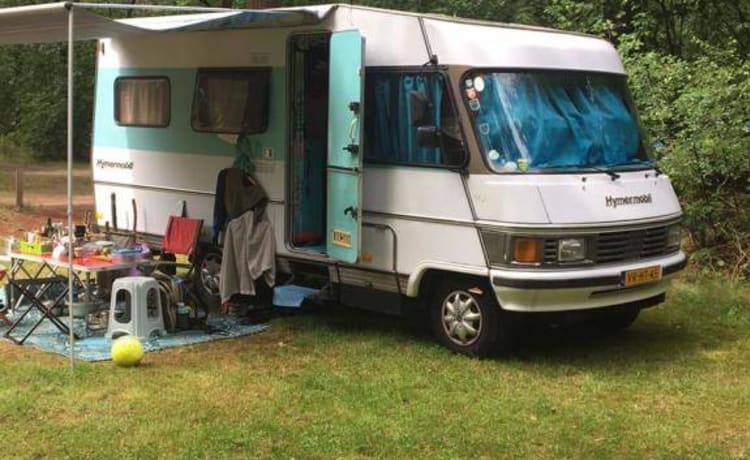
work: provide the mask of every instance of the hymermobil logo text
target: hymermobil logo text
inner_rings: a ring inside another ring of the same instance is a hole
[[[96,163],[96,166],[102,169],[122,169],[133,170],[133,161],[122,161],[124,162],[111,161],[99,159]]]
[[[652,203],[652,195],[650,193],[646,194],[629,196],[616,197],[614,196],[606,196],[605,199],[606,207],[611,207],[616,208],[619,206],[625,205],[648,204]]]

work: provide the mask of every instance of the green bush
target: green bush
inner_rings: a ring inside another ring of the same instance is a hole
[[[37,45],[0,47],[0,82],[0,134],[8,144],[35,160],[53,160],[65,158],[67,146],[67,47],[64,43]],[[90,147],[95,47],[94,43],[80,43],[75,46],[74,125],[74,150],[78,159],[88,158]],[[0,151],[0,154],[11,155],[10,151]]]
[[[685,212],[685,224],[693,246],[700,249],[695,255],[701,262],[729,270],[730,274],[748,276],[750,272],[750,61],[742,61],[731,53],[703,45],[705,52],[695,59],[688,60],[655,52],[640,52],[638,41],[625,38],[620,47],[629,75],[632,92],[660,164],[672,180]]]

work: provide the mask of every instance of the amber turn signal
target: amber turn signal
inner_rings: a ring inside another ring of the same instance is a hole
[[[541,242],[539,239],[531,238],[515,238],[513,241],[513,262],[517,263],[536,264],[541,262]]]

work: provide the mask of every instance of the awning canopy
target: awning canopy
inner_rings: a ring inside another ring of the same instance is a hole
[[[198,8],[162,7],[153,7],[148,9],[167,12],[182,12],[193,11],[195,14],[187,14],[131,19],[113,20],[95,13],[90,10],[123,9],[143,10],[148,8],[131,5],[76,3],[54,3],[0,9],[0,45],[42,43],[68,41],[68,10],[72,8],[76,9],[73,36],[73,40],[87,40],[103,38],[112,38],[149,33],[199,31],[225,29],[283,27],[318,24],[334,7],[310,9],[268,10],[229,10]]]
[[[68,42],[67,95],[67,200],[68,234],[73,236],[73,188],[72,177],[74,120],[73,115],[74,54],[72,40],[88,40],[104,38],[120,38],[143,34],[247,28],[282,27],[317,24],[325,18],[336,6],[277,10],[236,10],[136,5],[88,4],[65,2],[0,9],[0,45],[64,42]],[[93,13],[92,9],[119,9],[161,11],[168,13],[195,13],[121,20],[115,20]],[[73,305],[73,257],[68,258],[68,281],[67,300],[69,305]],[[74,344],[76,339],[73,327],[69,327],[70,368],[74,369],[75,357]],[[73,238],[68,240],[68,255],[73,253]],[[69,312],[69,324],[73,324],[73,308]]]

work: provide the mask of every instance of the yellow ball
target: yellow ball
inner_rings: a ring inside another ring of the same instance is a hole
[[[126,335],[116,339],[112,344],[111,351],[112,360],[119,366],[128,367],[134,366],[140,363],[144,355],[144,348],[141,342],[137,337],[130,335]]]

